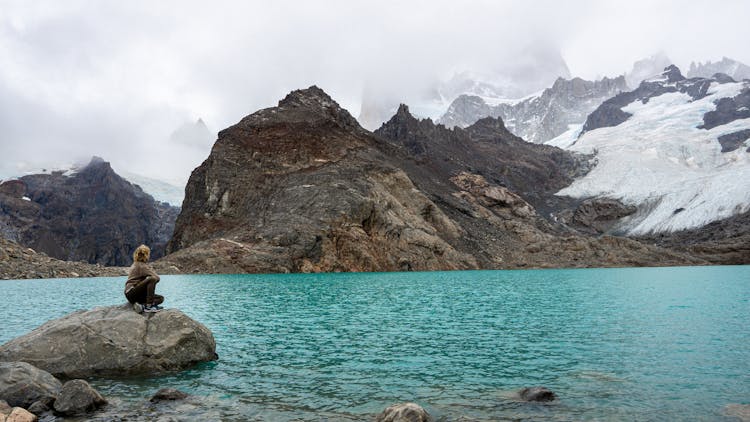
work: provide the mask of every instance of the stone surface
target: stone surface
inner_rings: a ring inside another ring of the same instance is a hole
[[[724,415],[729,417],[736,418],[744,422],[750,422],[750,404],[729,404],[724,407],[723,412]]]
[[[636,206],[622,204],[619,200],[607,198],[594,198],[585,200],[573,210],[564,210],[557,215],[560,221],[572,227],[581,232],[594,235],[608,232],[617,226],[618,222],[625,217],[634,214],[637,210]]]
[[[64,261],[52,258],[43,253],[35,251],[8,240],[0,238],[0,279],[60,278],[108,276],[122,276],[127,275],[127,268],[119,267],[107,267],[97,264],[93,265],[81,262],[69,261]]]
[[[416,403],[405,403],[395,404],[387,408],[376,417],[376,422],[431,422],[434,420],[428,412]]]
[[[38,420],[37,416],[26,410],[20,407],[14,407],[10,413],[5,420],[5,422],[34,422]]]
[[[87,413],[107,404],[107,400],[97,391],[90,386],[85,380],[77,379],[66,382],[63,386],[60,393],[53,406],[56,413],[67,416]]]
[[[26,408],[36,401],[47,398],[56,398],[59,392],[62,384],[49,373],[36,367],[24,362],[0,362],[0,399],[5,401],[11,406],[17,406]]]
[[[66,175],[61,172],[23,176],[19,179],[2,183],[0,190],[0,236],[58,259],[70,261],[82,261],[112,266],[127,266],[132,262],[132,252],[139,244],[148,244],[152,250],[152,260],[162,256],[165,246],[171,235],[179,209],[156,201],[139,187],[127,181],[115,173],[109,164],[100,158],[94,157],[89,164],[71,175]]]
[[[136,314],[129,304],[117,306],[101,307],[86,311],[79,311],[46,323],[29,333],[0,346],[0,361],[22,361],[30,363],[55,375],[69,378],[99,376],[155,375],[163,372],[181,370],[200,362],[216,359],[215,343],[212,333],[203,325],[193,320],[178,310],[170,309],[151,314]]]
[[[52,408],[55,399],[49,397],[37,401],[31,404],[27,409],[30,412],[38,416],[50,411]]]
[[[153,402],[165,401],[176,400],[181,400],[187,398],[188,394],[178,390],[171,388],[164,388],[159,390],[151,397],[150,401]]]
[[[547,402],[552,401],[556,399],[556,395],[550,390],[545,387],[540,386],[530,387],[521,389],[519,392],[520,399],[531,402]]]

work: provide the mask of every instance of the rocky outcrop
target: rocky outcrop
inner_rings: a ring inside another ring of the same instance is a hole
[[[10,341],[0,347],[0,361],[21,361],[29,363],[54,375],[68,378],[98,376],[117,376],[148,375],[184,369],[197,363],[216,359],[215,343],[212,333],[204,326],[174,308],[153,314],[136,314],[129,304],[118,306],[101,307],[86,311],[79,311],[46,323],[27,334]]]
[[[574,155],[554,147],[528,143],[510,133],[499,119],[485,118],[465,129],[451,129],[412,117],[407,106],[400,106],[397,114],[373,134],[362,129],[353,118],[317,86],[291,93],[278,106],[254,113],[221,133],[208,159],[193,172],[186,189],[186,199],[169,246],[170,255],[158,263],[187,272],[237,273],[261,272],[444,270],[448,269],[682,264],[703,262],[627,239],[606,237],[591,239],[555,223],[549,214],[574,203],[554,194],[589,169],[588,157]]]
[[[750,211],[729,218],[709,223],[702,227],[674,232],[664,232],[638,237],[639,241],[655,245],[691,255],[717,265],[741,265],[750,263]]]
[[[0,410],[0,422],[35,422],[39,419],[35,415],[24,409],[20,407],[14,407],[6,414]]]
[[[0,184],[0,233],[3,237],[61,260],[86,262],[112,266],[126,266],[132,262],[131,253],[139,244],[149,244],[152,249],[152,259],[163,255],[165,246],[171,235],[179,209],[164,203],[158,203],[137,186],[130,183],[116,174],[107,162],[95,156],[88,165],[67,176],[63,172],[29,175]]]
[[[375,419],[376,422],[431,422],[434,420],[430,414],[422,407],[415,403],[408,402],[391,405],[378,415]]]
[[[566,79],[558,78],[551,87],[546,89],[539,95],[514,102],[502,102],[495,105],[489,105],[480,97],[463,95],[456,98],[446,112],[438,121],[448,127],[466,127],[485,117],[499,117],[504,121],[511,132],[527,141],[535,143],[544,143],[567,131],[571,125],[579,125],[586,121],[587,116],[606,100],[628,89],[624,76],[611,79],[606,77],[596,81],[587,81],[580,78]]]
[[[524,388],[519,391],[519,395],[522,400],[532,402],[547,402],[556,400],[556,395],[550,390],[545,387],[541,386],[537,386],[535,387],[528,387]]]
[[[27,408],[34,403],[41,400],[50,399],[55,399],[58,395],[62,387],[61,383],[49,373],[27,363],[26,362],[0,362],[0,400],[6,401],[9,406]]]
[[[687,73],[688,78],[700,77],[707,78],[713,77],[718,73],[724,74],[736,80],[750,79],[750,66],[727,57],[723,57],[722,60],[715,62],[708,61],[704,63],[698,62],[699,63],[692,62]]]
[[[120,267],[107,267],[97,264],[93,265],[81,262],[63,261],[48,256],[42,252],[38,252],[30,248],[23,247],[13,242],[0,238],[0,279],[57,278],[115,276],[127,275],[127,269]]]
[[[107,404],[107,400],[97,391],[90,386],[85,380],[78,379],[67,382],[63,385],[59,395],[54,403],[54,409],[59,415],[70,416],[83,414],[91,412]]]
[[[637,207],[630,205],[625,205],[619,200],[608,198],[595,198],[585,200],[573,210],[565,210],[555,215],[559,221],[581,232],[594,235],[608,233],[615,228],[622,218],[633,214],[637,211]]]

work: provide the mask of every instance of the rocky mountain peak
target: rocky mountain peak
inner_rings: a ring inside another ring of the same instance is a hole
[[[295,90],[291,92],[283,99],[279,101],[278,105],[280,108],[289,107],[323,108],[329,108],[340,109],[340,107],[326,92],[314,85],[306,89]]]
[[[246,117],[241,121],[240,126],[264,127],[280,124],[284,125],[289,124],[319,124],[323,122],[333,122],[337,125],[348,130],[357,131],[362,130],[357,121],[322,89],[314,85],[305,89],[294,90],[279,102],[277,107],[261,110]]]
[[[662,73],[663,76],[667,78],[668,82],[672,83],[680,81],[685,79],[680,70],[677,66],[672,64],[666,67]]]

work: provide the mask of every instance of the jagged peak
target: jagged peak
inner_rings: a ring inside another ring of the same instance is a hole
[[[662,77],[663,76],[667,78],[668,82],[672,83],[680,81],[685,79],[680,70],[676,65],[672,64],[667,66],[662,73]]]
[[[287,107],[306,107],[329,108],[340,109],[340,106],[323,90],[315,85],[313,85],[308,88],[304,89],[295,90],[291,92],[283,99],[279,101],[278,105],[280,108]]]

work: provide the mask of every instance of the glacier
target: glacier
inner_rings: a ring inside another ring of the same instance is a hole
[[[746,151],[748,140],[744,142],[745,147],[723,153],[717,137],[750,128],[750,119],[738,119],[708,130],[697,128],[703,124],[703,115],[716,109],[715,102],[721,98],[737,96],[742,90],[750,88],[750,81],[731,83],[712,82],[705,97],[695,100],[689,95],[679,92],[672,92],[649,98],[647,102],[636,100],[621,109],[633,115],[617,126],[599,128],[585,133],[566,149],[572,151],[595,155],[597,163],[590,172],[556,194],[578,198],[601,197],[617,199],[626,204],[639,207],[639,212],[622,220],[618,229],[630,235],[638,235],[694,228],[747,211],[750,207],[750,152]],[[549,143],[565,147],[574,135],[571,127],[571,133],[564,134]]]

